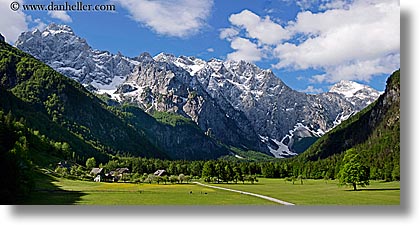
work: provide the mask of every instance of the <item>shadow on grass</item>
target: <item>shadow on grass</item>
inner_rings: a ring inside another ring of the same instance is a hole
[[[398,191],[401,189],[399,188],[358,188],[357,190],[353,190],[353,189],[346,190],[344,191],[356,192],[360,192],[377,191]]]
[[[53,183],[58,180],[51,175],[50,175],[37,171],[35,178],[35,186],[33,190],[29,196],[19,201],[17,204],[22,205],[68,205],[75,204],[80,201],[82,196],[86,195],[85,193],[78,191],[68,191],[61,188]]]
[[[358,191],[389,191],[396,190],[400,190],[400,188],[361,188],[363,189],[358,189]]]

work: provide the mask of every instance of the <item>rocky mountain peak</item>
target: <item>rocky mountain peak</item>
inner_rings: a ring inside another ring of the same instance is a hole
[[[373,89],[368,86],[352,81],[345,80],[341,80],[341,81],[335,84],[330,88],[329,92],[334,92],[345,96],[346,97],[350,97],[360,90],[365,89]]]
[[[52,23],[46,27],[44,31],[44,32],[48,32],[52,34],[62,33],[66,33],[74,35],[74,33],[71,27],[67,25],[60,25],[53,23]]]
[[[177,57],[171,54],[161,53],[153,57],[148,53],[143,53],[137,57],[131,58],[122,55],[93,49],[81,38],[75,35],[69,26],[52,24],[42,31],[26,32],[19,37],[16,46],[43,61],[59,72],[87,86],[100,93],[106,93],[118,101],[136,104],[146,111],[162,111],[176,113],[192,119],[202,131],[211,131],[212,137],[234,147],[261,151],[277,157],[291,156],[301,152],[318,137],[336,125],[339,119],[343,119],[366,106],[368,102],[375,100],[375,93],[366,87],[344,81],[331,89],[329,93],[310,95],[293,90],[271,71],[262,69],[254,64],[243,61],[223,61],[219,59],[211,59],[207,61],[194,57],[182,56]]]
[[[176,57],[172,54],[162,52],[160,53],[154,57],[152,58],[156,61],[161,62],[172,62],[176,60]]]
[[[95,90],[99,90],[103,89],[110,90],[115,89],[131,72],[136,64],[135,61],[120,54],[113,54],[107,51],[96,50],[89,46],[85,39],[78,37],[69,26],[65,25],[50,24],[42,31],[37,30],[25,32],[21,34],[15,44],[16,47],[34,56],[59,72],[85,85],[90,86]]]
[[[153,57],[147,52],[144,52],[142,53],[138,56],[133,58],[134,61],[143,62],[147,62],[154,61]]]
[[[366,85],[360,84],[356,82],[352,81],[343,80],[337,83],[338,84],[333,85],[329,91],[331,93],[336,93],[344,97],[345,98],[354,105],[358,107],[358,110],[360,110],[368,105],[374,101],[379,97],[381,93],[378,91]]]

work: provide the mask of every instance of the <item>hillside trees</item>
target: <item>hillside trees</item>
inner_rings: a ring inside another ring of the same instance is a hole
[[[96,161],[94,157],[90,157],[92,158],[88,158],[86,162],[86,166],[88,170],[94,168],[96,165]]]
[[[216,175],[215,167],[212,161],[208,161],[204,164],[201,177],[204,178],[205,178],[206,182],[209,182],[209,178],[214,177],[212,176]]]
[[[34,185],[34,176],[36,169],[34,161],[43,166],[50,164],[56,159],[64,157],[63,143],[54,141],[47,138],[38,131],[27,128],[26,123],[23,119],[16,120],[11,112],[5,114],[0,108],[0,171],[4,172],[3,179],[5,181],[0,188],[0,204],[10,204],[17,203],[23,198],[31,192]],[[47,153],[50,159],[41,159],[39,158]],[[55,145],[59,143],[61,145]]]

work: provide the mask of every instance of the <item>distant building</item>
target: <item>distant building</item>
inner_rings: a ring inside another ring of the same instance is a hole
[[[3,37],[1,33],[0,34],[0,41],[6,42],[5,41],[4,35]]]
[[[100,174],[103,174],[103,168],[92,168],[92,169],[90,173],[92,176],[96,176]]]
[[[118,168],[113,171],[112,171],[105,175],[106,176],[108,181],[119,182],[117,181],[121,180],[125,181],[124,174],[126,173],[130,173],[130,170],[127,168]]]
[[[114,171],[117,171],[115,172],[119,174],[117,175],[121,175],[125,173],[130,173],[130,170],[127,168],[118,168]]]
[[[163,176],[167,174],[165,170],[158,170],[153,174],[156,176]]]
[[[102,168],[92,168],[91,172],[89,173],[94,177],[94,181],[97,182],[117,182],[120,180],[124,180],[125,182],[124,174],[129,173],[130,173],[130,170],[127,168],[118,168],[107,173],[104,172],[106,171]]]
[[[103,168],[92,168],[91,173],[90,171],[90,175],[94,176],[95,177],[94,180],[96,182],[100,182],[104,180],[105,176]]]

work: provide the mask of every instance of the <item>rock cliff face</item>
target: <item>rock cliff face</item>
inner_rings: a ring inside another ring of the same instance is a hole
[[[163,53],[153,57],[146,52],[134,58],[125,57],[120,54],[115,55],[102,51],[94,50],[82,39],[76,36],[69,27],[51,24],[46,30],[23,33],[16,43],[17,47],[35,56],[63,74],[78,81],[99,93],[107,93],[110,97],[122,102],[134,103],[147,112],[162,111],[176,113],[191,119],[209,136],[226,144],[245,149],[251,149],[267,153],[277,157],[286,157],[302,152],[319,137],[348,117],[363,108],[378,96],[370,89],[361,89],[358,93],[345,96],[339,86],[330,92],[314,95],[310,95],[293,90],[281,81],[272,71],[260,69],[256,65],[242,61],[224,61],[213,59],[206,61],[194,57],[176,56]],[[359,96],[363,97],[366,101],[360,100]]]
[[[83,84],[89,84],[98,89],[112,89],[119,85],[133,69],[136,62],[127,57],[125,57],[120,54],[112,54],[106,51],[93,50],[87,43],[86,40],[76,36],[71,28],[66,25],[61,25],[51,24],[43,31],[35,30],[31,32],[26,32],[21,35],[14,45],[22,50],[29,53],[50,66],[57,71]]]
[[[267,152],[277,157],[283,157],[293,155],[304,150],[315,139],[306,139],[320,136],[326,131],[333,127],[338,116],[346,116],[351,114],[356,110],[355,106],[337,93],[326,93],[318,95],[310,95],[292,90],[269,70],[263,70],[254,65],[243,61],[237,62],[231,61],[225,62],[214,59],[207,62],[193,57],[176,57],[172,55],[163,53],[153,58],[147,54],[142,54],[138,59],[142,59],[134,71],[120,87],[117,92],[121,101],[136,103],[147,111],[162,111],[178,113],[190,118],[197,123],[203,131],[207,131],[220,140],[230,145]]]
[[[148,112],[157,111],[162,111],[176,113],[192,119],[204,131],[209,135],[220,140],[229,145],[250,149],[263,150],[264,146],[258,138],[257,134],[252,126],[252,122],[248,120],[244,113],[235,109],[229,104],[225,100],[211,97],[201,85],[196,76],[192,76],[189,72],[169,61],[161,60],[162,54],[154,59],[148,54],[144,53],[139,58],[139,64],[134,71],[120,87],[117,92],[121,101],[135,103]],[[124,87],[132,92],[123,92]]]

